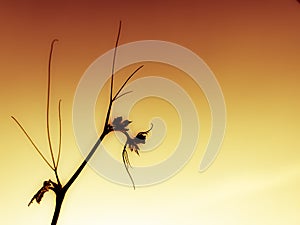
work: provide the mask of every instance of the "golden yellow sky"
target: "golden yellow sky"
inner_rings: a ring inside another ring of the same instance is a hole
[[[108,181],[89,168],[84,170],[66,197],[58,224],[70,225],[79,224],[144,224],[233,225],[298,225],[300,220],[300,145],[298,140],[300,132],[299,76],[300,34],[300,4],[295,0],[252,1],[248,2],[232,0],[226,1],[152,1],[144,2],[136,1],[103,3],[98,1],[53,1],[46,3],[32,0],[21,3],[17,1],[0,1],[1,51],[0,55],[1,109],[0,119],[2,136],[0,144],[1,154],[1,185],[0,224],[28,224],[35,225],[50,224],[54,202],[54,193],[47,193],[40,205],[34,203],[28,209],[27,204],[33,195],[41,186],[43,181],[54,177],[9,116],[14,115],[19,119],[40,147],[50,157],[47,150],[45,118],[47,62],[50,43],[54,37],[60,40],[55,48],[53,61],[52,124],[54,143],[57,143],[56,120],[57,100],[62,97],[63,137],[63,149],[59,173],[63,181],[67,180],[82,160],[72,129],[72,104],[75,91],[82,74],[95,59],[113,47],[119,20],[124,21],[120,44],[141,40],[155,39],[177,43],[188,48],[200,56],[213,71],[223,91],[227,109],[227,125],[225,137],[220,153],[215,161],[207,171],[200,173],[199,166],[208,140],[210,125],[209,109],[203,94],[188,77],[173,68],[167,68],[159,64],[153,64],[136,76],[136,80],[154,71],[180,84],[191,96],[197,108],[201,125],[199,144],[190,162],[175,176],[163,183],[134,190]],[[172,144],[179,134],[179,126],[172,124],[170,117],[176,118],[176,111],[167,103],[157,99],[146,99],[133,109],[131,116],[135,117],[146,109],[147,113],[137,118],[133,124],[137,127],[145,120],[145,125],[156,113],[166,119],[168,127],[173,128],[166,138],[163,148]],[[159,148],[153,152],[142,153],[140,157],[129,154],[133,165],[153,164],[162,160],[172,153]],[[111,154],[117,158],[120,152],[113,147]],[[95,110],[101,114],[101,97]],[[126,71],[118,77],[119,84],[126,76]],[[107,139],[105,144],[117,147]],[[156,104],[155,113],[149,109]],[[97,127],[102,122],[95,118]]]

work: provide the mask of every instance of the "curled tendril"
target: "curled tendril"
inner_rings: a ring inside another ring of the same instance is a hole
[[[115,131],[120,131],[126,135],[127,139],[125,145],[124,144],[122,155],[123,163],[131,181],[134,189],[135,189],[135,186],[134,181],[129,171],[129,167],[131,167],[131,166],[126,148],[128,147],[131,151],[133,151],[138,155],[139,155],[139,151],[140,149],[138,145],[141,144],[145,144],[146,139],[146,135],[152,130],[153,126],[152,122],[151,124],[151,128],[146,131],[140,132],[133,138],[132,139],[128,133],[129,128],[128,130],[127,126],[133,121],[125,120],[124,121],[122,117],[121,117],[116,117],[110,126],[111,129]]]
[[[130,160],[129,162],[128,154],[126,150],[126,145],[125,143],[122,154],[123,162],[124,165],[127,173],[132,183],[134,190],[135,188],[135,184],[133,179],[129,171],[129,167],[131,167]]]

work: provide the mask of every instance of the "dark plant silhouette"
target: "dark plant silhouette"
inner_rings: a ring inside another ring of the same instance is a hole
[[[139,132],[134,138],[131,138],[127,131],[130,130],[126,127],[133,121],[126,120],[122,121],[122,117],[118,117],[113,120],[112,125],[113,125],[111,129],[116,130],[114,131],[119,131],[126,135],[126,141],[123,148],[122,156],[124,165],[127,172],[131,180],[132,184],[135,190],[135,185],[132,177],[128,169],[128,166],[131,166],[129,160],[127,150],[126,152],[127,147],[132,151],[139,155],[138,149],[139,150],[138,144],[145,144],[146,136],[149,133],[153,126],[153,124],[151,124],[151,128],[148,130],[143,132]]]
[[[54,173],[57,181],[48,180],[44,181],[42,186],[29,202],[28,207],[35,201],[40,203],[45,193],[52,190],[56,196],[56,201],[54,213],[52,220],[51,225],[56,225],[57,223],[63,201],[68,190],[77,178],[93,155],[105,137],[112,131],[119,131],[126,135],[126,141],[122,153],[123,162],[126,170],[130,178],[134,188],[135,188],[132,176],[130,174],[128,168],[130,164],[127,151],[126,152],[127,147],[138,154],[139,149],[138,145],[145,143],[146,136],[152,128],[152,123],[150,129],[144,132],[140,132],[133,138],[129,136],[127,126],[132,122],[128,120],[123,120],[122,116],[115,118],[110,124],[110,117],[112,105],[115,101],[129,92],[121,94],[121,92],[130,79],[143,67],[143,65],[138,67],[124,82],[115,95],[113,95],[114,77],[114,68],[117,50],[121,29],[121,21],[120,21],[118,33],[115,45],[113,58],[112,61],[112,69],[110,87],[109,103],[102,132],[98,139],[84,160],[67,182],[63,185],[59,179],[58,170],[61,152],[62,127],[61,110],[61,99],[58,104],[59,134],[57,157],[55,158],[51,139],[49,117],[50,108],[51,72],[51,64],[54,45],[58,40],[56,39],[52,41],[50,51],[48,66],[47,100],[46,111],[46,119],[47,137],[49,149],[51,156],[51,162],[47,159],[21,124],[13,115],[12,118],[21,129],[41,157]]]

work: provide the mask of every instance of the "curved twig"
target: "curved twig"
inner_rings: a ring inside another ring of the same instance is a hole
[[[128,155],[126,150],[127,142],[126,143],[124,146],[122,154],[123,163],[131,181],[134,189],[135,189],[135,184],[133,179],[129,171],[128,166],[131,166],[129,160]]]
[[[47,136],[48,142],[50,151],[53,164],[54,168],[56,167],[52,145],[50,133],[49,117],[50,101],[50,92],[51,76],[51,67],[52,55],[55,42],[59,41],[57,40],[59,39],[54,39],[51,44],[50,52],[49,56],[48,65],[48,75],[47,92],[47,103],[46,114],[46,118]]]
[[[127,92],[126,92],[122,94],[115,98],[114,97],[114,101],[124,96],[125,95],[126,95],[133,92],[134,91],[129,91]]]

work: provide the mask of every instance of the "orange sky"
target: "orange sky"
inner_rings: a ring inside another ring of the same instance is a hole
[[[228,225],[248,224],[265,225],[283,224],[298,225],[299,221],[300,197],[299,193],[300,183],[299,106],[300,5],[296,0],[230,1],[207,0],[189,1],[128,1],[124,2],[80,1],[53,1],[49,2],[33,1],[20,2],[15,1],[0,1],[0,51],[1,112],[0,117],[2,138],[0,143],[1,159],[1,211],[0,224],[50,224],[53,207],[53,194],[48,194],[40,205],[35,204],[27,209],[27,203],[43,181],[52,176],[10,117],[14,115],[21,121],[42,148],[46,148],[44,113],[48,53],[51,40],[57,37],[60,41],[55,47],[53,65],[53,111],[56,107],[56,100],[63,98],[64,148],[61,164],[62,178],[66,180],[82,159],[72,134],[72,103],[77,84],[87,67],[99,56],[112,48],[116,37],[119,19],[124,21],[120,44],[139,40],[154,39],[174,42],[188,48],[196,53],[209,65],[222,87],[227,109],[227,130],[220,154],[209,170],[198,174],[199,163],[203,155],[208,131],[204,129],[203,134],[205,138],[200,140],[199,147],[188,165],[173,178],[162,184],[136,190],[114,184],[100,177],[92,170],[87,168],[70,191],[63,208],[60,224],[117,224],[122,220],[122,224],[155,224]],[[201,91],[189,89],[192,99],[203,98]],[[196,103],[199,112],[207,115],[201,104]],[[189,81],[183,81],[185,87],[191,87]]]

